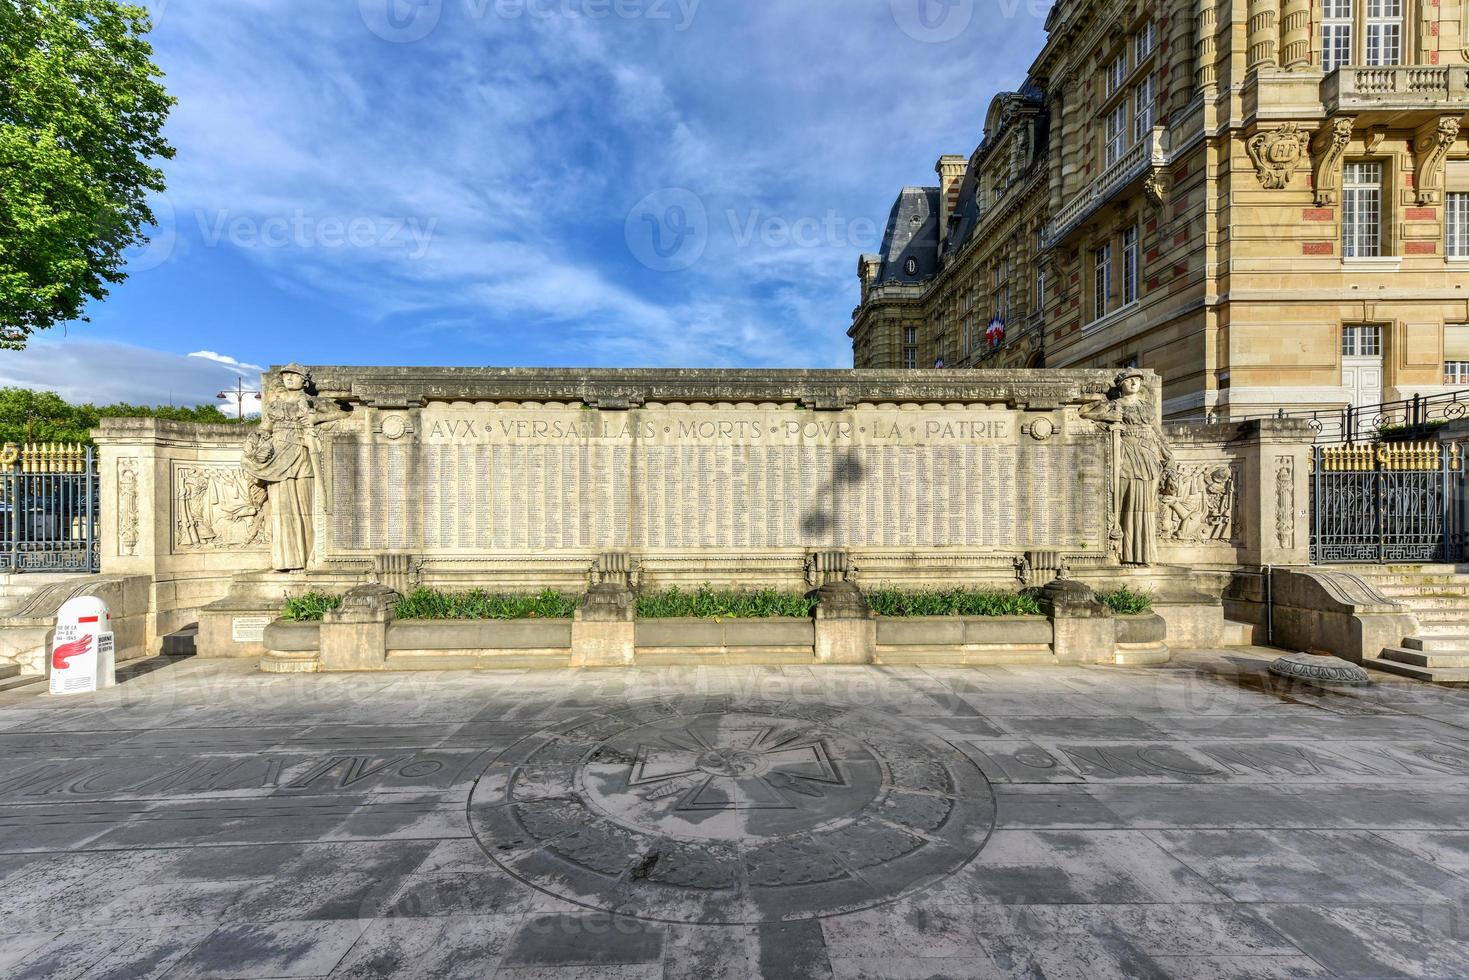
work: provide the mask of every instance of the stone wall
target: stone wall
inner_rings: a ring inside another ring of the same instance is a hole
[[[308,573],[374,577],[393,567],[396,586],[584,587],[589,565],[605,552],[631,552],[645,586],[702,583],[802,587],[812,551],[847,550],[865,582],[916,586],[1014,580],[1014,558],[1030,550],[1063,551],[1078,567],[1110,564],[1111,441],[1081,410],[1107,398],[1114,372],[578,371],[319,367],[307,392],[293,397],[273,374],[265,409],[291,421],[308,415],[316,472]],[[1158,381],[1148,381],[1156,405]]]
[[[1221,569],[1270,565],[1303,565],[1309,563],[1309,504],[1311,452],[1314,433],[1304,421],[1270,419],[1209,425],[1171,424],[1163,427],[1174,455],[1178,478],[1161,489],[1159,516],[1160,553],[1165,564]]]
[[[149,652],[158,652],[162,637],[197,620],[200,607],[227,594],[234,574],[268,565],[269,532],[263,492],[244,478],[240,467],[241,443],[246,431],[237,426],[192,424],[146,419],[105,419],[93,434],[98,446],[101,483],[101,570],[108,575],[146,576],[152,582],[144,643]]]

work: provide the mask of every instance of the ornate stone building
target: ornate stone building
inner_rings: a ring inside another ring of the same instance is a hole
[[[940,157],[937,188],[905,188],[891,214],[882,252],[859,260],[862,298],[850,329],[857,367],[1144,365],[1164,375],[1166,415],[1240,417],[1286,408],[1324,408],[1435,393],[1469,382],[1469,109],[1469,35],[1460,4],[1390,0],[1229,0],[1223,3],[1059,0],[1047,22],[1048,39],[1020,90],[993,99],[980,145],[970,157]]]

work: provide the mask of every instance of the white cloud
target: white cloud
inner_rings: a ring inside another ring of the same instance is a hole
[[[121,402],[145,405],[181,405],[217,404],[233,412],[234,400],[223,402],[217,396],[222,391],[235,388],[242,375],[240,362],[223,355],[203,356],[174,354],[122,343],[80,339],[59,341],[33,340],[26,350],[0,353],[0,385],[54,391],[70,402],[102,404]],[[251,413],[251,403],[247,400],[246,413]]]
[[[253,375],[258,375],[265,370],[262,366],[244,362],[230,356],[207,350],[191,352],[189,357],[202,359],[215,362],[225,366],[248,378]]]

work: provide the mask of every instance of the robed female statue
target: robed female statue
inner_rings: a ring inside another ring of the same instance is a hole
[[[1172,464],[1172,455],[1158,423],[1155,409],[1143,388],[1145,377],[1141,371],[1128,369],[1117,376],[1112,397],[1083,407],[1082,416],[1106,426],[1113,434],[1115,452],[1114,473],[1114,534],[1120,535],[1121,562],[1125,564],[1148,565],[1155,563],[1160,481]]]
[[[315,539],[314,512],[322,448],[315,427],[335,414],[322,412],[307,391],[309,376],[303,367],[293,363],[279,371],[279,386],[263,403],[260,429],[246,440],[242,461],[244,473],[267,489],[270,514],[272,567],[279,571],[302,570],[310,565]]]

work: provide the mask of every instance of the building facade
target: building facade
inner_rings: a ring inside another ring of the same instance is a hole
[[[1059,0],[1047,21],[1048,38],[1020,90],[993,98],[980,144],[969,157],[941,156],[936,187],[904,188],[889,220],[881,253],[860,258],[861,299],[850,328],[856,367],[1107,367],[1133,365],[1157,369],[1166,380],[1163,410],[1168,417],[1246,417],[1284,409],[1324,409],[1443,392],[1469,383],[1469,32],[1462,5],[1394,0],[1162,0],[1156,3]]]

